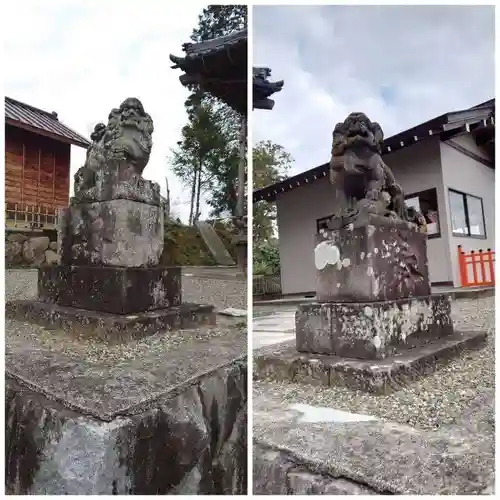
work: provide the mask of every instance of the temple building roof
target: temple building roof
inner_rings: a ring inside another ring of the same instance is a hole
[[[218,98],[243,115],[247,115],[247,43],[248,39],[247,30],[243,29],[225,36],[216,38],[198,43],[187,43],[182,46],[186,56],[182,57],[170,55],[170,59],[174,64],[173,69],[180,69],[185,73],[179,77],[181,82],[184,86],[197,84],[206,92]]]

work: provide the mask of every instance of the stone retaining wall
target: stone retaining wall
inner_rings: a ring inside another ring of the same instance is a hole
[[[13,232],[6,234],[5,261],[6,267],[38,267],[43,264],[53,264],[58,263],[59,258],[57,252],[58,244],[56,240],[55,234],[47,233],[28,233]]]

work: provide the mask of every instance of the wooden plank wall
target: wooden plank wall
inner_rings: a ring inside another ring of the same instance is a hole
[[[66,207],[69,202],[70,145],[14,127],[6,125],[5,134],[5,189],[6,203],[10,206],[17,204],[19,209],[23,210],[26,205],[35,206],[52,211],[59,207]]]

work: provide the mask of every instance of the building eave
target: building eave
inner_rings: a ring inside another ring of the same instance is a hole
[[[181,69],[184,74],[179,77],[182,86],[198,85],[204,91],[221,100],[243,115],[247,115],[247,47],[248,39],[247,30],[244,29],[225,36],[198,43],[189,43],[182,45],[186,56],[182,57],[170,55],[170,59],[174,64],[171,69]]]
[[[434,137],[442,141],[446,141],[453,137],[465,133],[473,132],[494,127],[495,123],[494,109],[494,99],[473,108],[445,114],[399,133],[384,140],[382,148],[382,155],[384,156]],[[253,192],[253,202],[265,201],[274,202],[280,194],[291,190],[306,184],[311,184],[320,178],[328,175],[329,163],[325,163],[277,183],[264,187]],[[477,113],[470,113],[470,111],[479,107],[483,108]],[[463,120],[464,116],[469,116],[469,120]],[[462,112],[462,120],[457,119]],[[453,119],[451,124],[449,118]]]
[[[65,144],[78,146],[87,149],[90,147],[91,143],[87,142],[80,141],[68,138],[68,137],[53,133],[43,129],[36,127],[30,125],[19,121],[8,118],[5,119],[5,124],[17,128],[31,132],[38,135],[46,137]]]

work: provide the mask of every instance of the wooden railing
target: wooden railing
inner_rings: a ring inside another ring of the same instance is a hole
[[[484,251],[481,249],[477,251],[464,252],[461,246],[458,246],[458,253],[461,287],[490,286],[495,285],[495,274],[494,270],[495,252],[490,249]]]
[[[7,229],[16,230],[52,229],[56,227],[56,223],[57,217],[55,209],[43,206],[20,204],[6,203],[5,210],[5,223]]]

